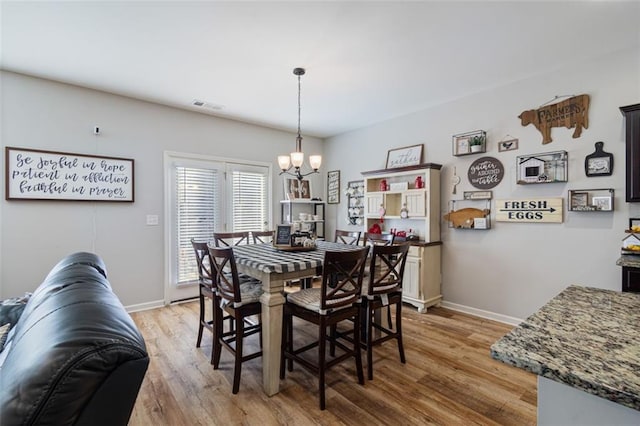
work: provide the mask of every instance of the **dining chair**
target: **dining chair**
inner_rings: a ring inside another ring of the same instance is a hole
[[[361,232],[359,231],[355,231],[335,230],[335,236],[334,240],[336,243],[340,243],[354,245],[358,245],[360,240]]]
[[[274,231],[251,231],[251,236],[254,244],[271,243],[273,240]]]
[[[402,285],[408,252],[410,247],[408,243],[394,245],[372,245],[368,276],[363,287],[362,311],[365,332],[362,344],[367,353],[367,361],[368,379],[373,380],[373,347],[379,345],[388,340],[396,339],[401,362],[406,363],[402,337]],[[387,319],[388,324],[384,324],[380,321],[376,322],[376,311],[386,308],[389,313],[389,307],[395,305],[395,325],[391,320],[390,314]],[[374,329],[379,333],[378,337],[373,336]]]
[[[197,265],[199,292],[199,323],[196,347],[200,347],[204,328],[208,329],[212,333],[214,342],[216,338],[215,319],[216,315],[223,315],[219,302],[216,296],[216,291],[214,279],[214,273],[210,256],[207,242],[199,242],[192,238],[191,243],[195,253]],[[211,315],[210,319],[206,319],[206,301],[211,300]],[[234,321],[232,316],[223,316],[223,320],[229,320],[229,327],[232,331],[234,327]],[[213,358],[214,352],[212,348],[211,362],[213,365]]]
[[[236,327],[228,331],[215,334],[213,353],[213,368],[218,370],[222,346],[234,354],[234,373],[232,393],[237,394],[239,390],[242,363],[249,360],[262,356],[262,350],[246,355],[243,349],[244,339],[256,333],[260,333],[260,347],[262,342],[260,315],[261,311],[261,304],[259,299],[262,294],[262,282],[254,280],[241,283],[238,274],[232,247],[208,247],[213,267],[216,287],[216,292],[222,310],[235,319]],[[215,315],[216,330],[222,330],[222,315]],[[250,317],[258,314],[258,323],[249,325],[246,320]]]
[[[395,235],[390,233],[380,234],[367,232],[363,234],[363,244],[372,246],[373,245],[390,245],[394,244],[395,239]]]
[[[213,239],[216,247],[228,247],[246,244],[250,243],[249,236],[250,238],[249,232],[245,231],[239,232],[217,232],[213,234]]]
[[[280,374],[281,379],[285,379],[285,361],[289,371],[293,371],[293,360],[319,377],[319,397],[321,410],[326,409],[325,392],[325,373],[331,367],[350,358],[355,358],[356,370],[359,384],[364,384],[361,354],[360,333],[360,307],[357,303],[361,297],[362,278],[367,256],[368,249],[364,248],[351,251],[326,251],[324,258],[321,288],[306,289],[287,294],[284,310],[281,365]],[[328,360],[326,354],[327,341],[330,337],[327,333],[327,328],[351,318],[355,325],[353,336],[353,343],[351,348],[340,342],[334,344],[344,352]],[[318,325],[318,339],[311,343],[294,349],[293,317]],[[314,364],[301,354],[318,347],[318,363]],[[330,282],[335,283],[334,287],[329,286]],[[336,276],[342,277],[335,281]]]

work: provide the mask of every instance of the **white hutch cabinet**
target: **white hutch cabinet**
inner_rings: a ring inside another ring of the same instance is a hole
[[[441,291],[441,255],[440,224],[440,172],[442,165],[429,163],[413,166],[364,172],[365,208],[364,233],[368,231],[374,224],[378,224],[384,234],[394,230],[396,234],[403,231],[408,235],[417,236],[417,240],[412,240],[406,265],[403,287],[403,300],[417,308],[419,312],[424,313],[428,307],[440,304],[442,298]]]

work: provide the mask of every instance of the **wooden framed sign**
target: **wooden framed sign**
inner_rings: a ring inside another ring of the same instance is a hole
[[[335,170],[333,171],[329,171],[327,175],[327,204],[338,204],[340,201],[340,170]]]
[[[409,166],[414,166],[422,163],[422,157],[423,145],[416,145],[412,146],[389,150],[387,155],[386,166],[387,169]]]
[[[49,200],[134,202],[134,160],[130,159],[20,148],[5,147],[5,200]]]
[[[530,199],[524,199],[512,200],[510,199],[496,200],[495,203],[497,210],[496,221],[505,222],[520,222],[543,223],[563,223],[563,198],[532,198]]]

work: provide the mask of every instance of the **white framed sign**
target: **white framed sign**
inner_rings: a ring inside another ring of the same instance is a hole
[[[5,147],[5,200],[50,200],[134,202],[134,160],[130,159],[31,149],[10,147]]]

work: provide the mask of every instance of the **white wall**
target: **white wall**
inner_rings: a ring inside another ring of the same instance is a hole
[[[442,164],[442,211],[446,213],[448,200],[461,198],[463,191],[474,190],[466,176],[469,165],[480,156],[452,157],[452,134],[479,129],[488,131],[487,155],[498,158],[505,166],[505,178],[493,191],[494,199],[517,199],[533,197],[563,197],[565,201],[564,224],[536,224],[492,222],[492,230],[455,230],[442,223],[443,259],[442,291],[446,303],[516,318],[525,318],[569,284],[577,284],[617,290],[621,289],[621,268],[615,265],[629,217],[640,217],[640,205],[624,203],[625,165],[623,119],[618,107],[640,102],[640,52],[636,49],[623,51],[561,68],[549,74],[513,83],[443,105],[328,139],[325,150],[327,168],[340,170],[342,189],[348,181],[361,179],[360,172],[384,168],[387,149],[424,143],[424,161]],[[560,94],[590,94],[589,126],[579,139],[572,139],[572,130],[555,127],[552,131],[553,143],[542,146],[540,133],[532,126],[522,127],[517,117],[523,110],[534,109]],[[515,156],[566,149],[569,154],[569,182],[565,184],[516,185]],[[566,212],[567,189],[615,188],[615,213]],[[614,171],[611,177],[585,177],[584,157],[594,151],[595,141],[604,141],[604,150],[614,154]],[[341,205],[329,207],[329,223],[344,229],[354,228],[346,225],[346,198],[341,194]],[[519,150],[498,153],[497,143],[507,135],[519,138]],[[462,180],[455,197],[451,193],[450,180],[454,166]]]
[[[0,74],[1,94],[1,141],[3,147],[7,146],[131,158],[135,159],[135,203],[112,203],[48,201],[0,201],[1,238],[0,259],[0,298],[15,296],[36,289],[52,266],[64,256],[76,251],[92,251],[102,256],[106,262],[110,282],[125,306],[142,305],[163,300],[164,283],[164,225],[163,152],[167,150],[273,163],[273,222],[278,224],[283,187],[276,163],[277,153],[290,153],[295,147],[295,135],[288,133],[77,87],[6,72]],[[304,152],[322,153],[322,141],[306,136],[303,143]],[[317,192],[324,187],[325,174],[312,177],[313,188]],[[146,214],[160,215],[159,226],[146,226]],[[99,125],[103,134],[94,137],[92,128]]]

